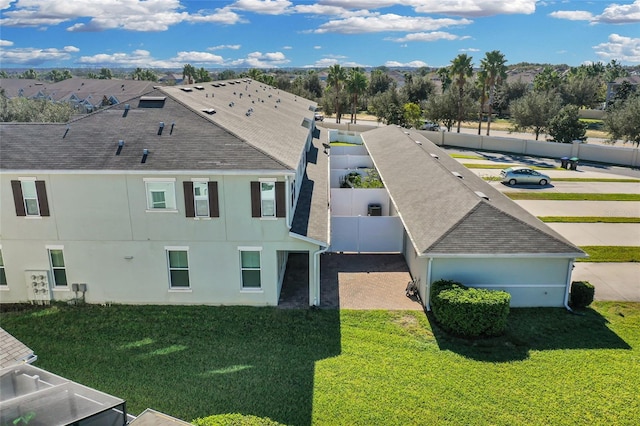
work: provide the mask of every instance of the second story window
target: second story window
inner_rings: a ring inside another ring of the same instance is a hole
[[[185,204],[185,213],[186,217],[200,218],[201,217],[219,217],[218,190],[217,182],[211,182],[205,179],[194,178],[190,181],[184,181],[183,184]]]
[[[147,210],[169,210],[176,211],[175,190],[175,180],[173,179],[164,180],[156,179],[145,179],[147,202]]]
[[[285,183],[280,181],[264,179],[263,180],[251,182],[251,193],[252,217],[265,218],[280,218],[286,216],[286,206]]]
[[[47,197],[45,182],[37,180],[34,178],[22,178],[18,180],[11,181],[13,195],[14,197],[15,208],[17,216],[32,217],[49,216],[49,207]]]
[[[261,186],[260,188],[261,190],[260,194],[261,196],[261,217],[276,217],[275,182],[260,182]]]

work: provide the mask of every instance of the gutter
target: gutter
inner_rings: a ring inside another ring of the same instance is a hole
[[[432,273],[432,265],[433,257],[430,257],[428,263],[427,276],[425,290],[426,294],[425,295],[425,308],[427,312],[431,311],[430,302],[430,289]]]
[[[571,281],[571,277],[572,271],[574,267],[574,259],[571,259],[568,263],[567,273],[566,278],[566,284],[564,300],[563,304],[566,310],[567,310],[571,313],[576,314],[569,305],[569,297]]]

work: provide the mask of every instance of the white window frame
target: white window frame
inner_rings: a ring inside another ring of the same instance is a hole
[[[207,178],[192,178],[191,180],[193,184],[194,213],[195,218],[210,218],[210,214],[209,199],[210,195],[208,191],[208,187],[209,179]],[[196,184],[204,184],[206,188],[207,193],[205,196],[201,195],[196,195]],[[206,200],[206,214],[199,214],[197,202],[200,201]]]
[[[165,252],[169,290],[171,292],[180,292],[191,291],[191,284],[189,251],[189,247],[181,246],[165,246]],[[170,263],[170,252],[186,252],[187,260],[187,264],[186,268],[180,267],[172,267]],[[187,276],[189,285],[185,287],[186,286],[173,286],[171,274],[172,270],[181,271],[187,271]]]
[[[260,188],[260,204],[261,218],[266,219],[277,219],[276,192],[276,178],[259,178]],[[271,184],[274,188],[269,192],[273,192],[273,199],[264,199],[263,184]],[[273,206],[272,214],[265,214],[266,210],[264,206],[265,202],[272,202]]]
[[[46,246],[48,256],[51,275],[52,287],[55,290],[69,290],[69,281],[66,269],[66,262],[64,254],[64,246]],[[53,266],[52,251],[62,251],[63,266]],[[65,275],[66,284],[62,285],[57,283],[55,275],[55,270],[63,270]]]
[[[262,279],[262,253],[263,247],[242,246],[238,248],[238,254],[239,264],[240,280],[241,292],[263,292]],[[244,287],[244,279],[243,272],[246,270],[258,270],[260,274],[260,287]],[[242,263],[242,252],[259,252],[259,260],[260,264],[258,268],[244,267]]]
[[[32,218],[41,217],[40,211],[40,207],[38,199],[38,194],[36,186],[36,177],[22,177],[17,179],[20,181],[22,194],[22,199],[25,209],[25,215]],[[27,197],[25,189],[25,183],[33,184],[33,191],[36,195],[33,197]],[[35,202],[37,213],[29,213],[29,209],[28,207],[27,200],[31,200]]]
[[[8,290],[8,281],[6,277],[6,273],[2,251],[2,247],[0,244],[0,275],[4,277],[5,283],[3,284],[0,279],[0,290]]]
[[[175,185],[176,179],[174,178],[143,178],[145,185],[145,193],[147,208],[146,212],[177,212],[176,195]],[[161,192],[165,193],[165,198],[164,202],[166,207],[162,208],[157,208],[153,207],[153,202],[152,193]],[[151,187],[154,184],[171,184],[171,191],[161,191],[157,190],[153,191]]]

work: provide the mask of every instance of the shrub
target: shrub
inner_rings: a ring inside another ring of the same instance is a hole
[[[234,414],[225,414],[209,416],[209,417],[195,419],[192,423],[196,426],[283,426],[282,424],[268,418],[264,418],[251,415],[244,415],[236,413]]]
[[[570,303],[573,308],[584,308],[588,306],[592,303],[594,299],[595,287],[587,281],[573,281],[571,285],[570,299]]]
[[[432,284],[431,299],[432,312],[437,322],[446,330],[454,334],[466,337],[493,336],[502,334],[506,328],[507,320],[509,312],[510,294],[506,292],[482,289],[468,288],[454,281],[441,280]]]

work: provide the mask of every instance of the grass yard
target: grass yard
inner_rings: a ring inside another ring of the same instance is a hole
[[[636,424],[640,407],[638,395],[640,352],[640,303],[599,303],[575,316],[560,308],[511,310],[507,334],[497,338],[468,341],[444,335],[422,312],[386,311],[290,310],[271,308],[183,306],[91,306],[70,307],[65,305],[2,313],[1,326],[31,347],[40,358],[35,365],[127,400],[128,409],[136,415],[148,406],[186,420],[217,414],[240,413],[269,419],[288,425],[407,425],[411,424],[480,425],[552,424],[557,425]]]
[[[513,200],[560,200],[564,201],[568,200],[575,201],[640,201],[640,194],[624,193],[619,194],[599,193],[570,193],[548,192],[505,192],[504,195],[505,195]]]
[[[580,248],[590,256],[589,258],[579,258],[575,261],[588,262],[640,262],[640,246],[581,246]]]

